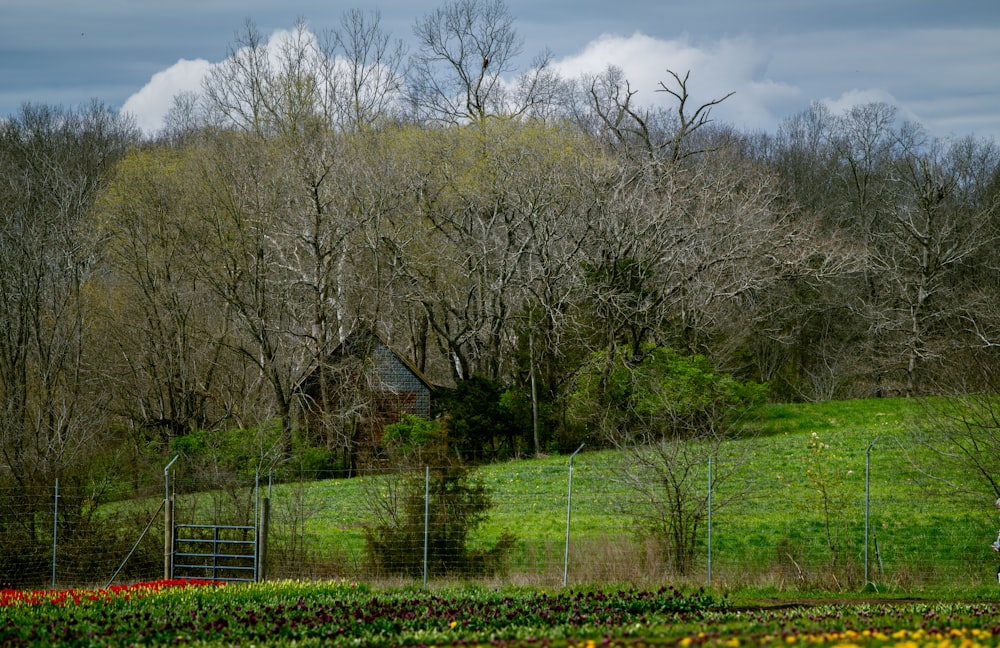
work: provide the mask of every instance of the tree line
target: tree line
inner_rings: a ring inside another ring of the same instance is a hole
[[[618,68],[573,80],[557,76],[544,52],[524,71],[515,68],[523,46],[501,0],[455,0],[415,21],[413,52],[381,28],[378,13],[347,12],[338,28],[316,36],[300,23],[285,40],[267,42],[250,22],[198,92],[176,96],[161,133],[143,137],[128,118],[98,103],[73,109],[28,104],[0,124],[0,301],[0,436],[4,480],[25,489],[47,487],[53,474],[112,490],[115,470],[167,454],[180,438],[230,439],[236,429],[244,461],[281,462],[297,447],[337,452],[346,443],[357,413],[331,412],[319,429],[302,431],[299,381],[358,327],[372,327],[438,384],[471,393],[480,426],[519,452],[562,450],[601,440],[609,426],[635,426],[648,411],[636,404],[636,375],[663,356],[706,374],[766,385],[770,398],[784,401],[971,392],[987,388],[1000,341],[1000,152],[990,139],[934,139],[887,104],[871,103],[835,115],[819,103],[785,120],[775,133],[744,132],[712,120],[711,109],[728,98],[692,99],[696,78],[666,69],[658,91],[672,99],[669,109],[646,105]]]

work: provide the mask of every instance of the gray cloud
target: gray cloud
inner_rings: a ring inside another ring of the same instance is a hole
[[[921,120],[934,134],[969,133],[1000,137],[1000,93],[996,81],[1000,59],[1000,3],[960,0],[947,3],[925,0],[813,0],[804,3],[785,0],[703,0],[696,2],[673,0],[507,0],[525,42],[524,66],[535,53],[549,47],[563,63],[582,65],[605,33],[633,52],[626,66],[641,78],[662,77],[664,67],[692,65],[693,87],[713,96],[733,90],[737,93],[715,116],[739,126],[768,128],[785,116],[805,109],[812,100],[846,101],[853,97],[880,96],[893,98],[905,112]],[[251,17],[264,34],[291,27],[298,18],[305,18],[316,33],[336,26],[345,10],[363,4],[325,0],[284,0],[280,3],[257,0],[175,0],[169,3],[125,1],[86,3],[75,0],[7,0],[0,23],[0,115],[11,115],[22,101],[75,104],[98,98],[117,108],[148,86],[158,73],[160,92],[166,85],[161,78],[181,59],[220,62],[246,18]],[[383,27],[402,39],[410,39],[413,20],[443,3],[430,0],[392,0],[364,6],[382,11]],[[652,57],[647,58],[630,39],[638,31],[650,38]],[[159,100],[148,87],[143,100],[153,105]]]

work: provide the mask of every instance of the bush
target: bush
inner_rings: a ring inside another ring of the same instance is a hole
[[[435,400],[437,410],[448,420],[448,431],[451,441],[464,460],[478,462],[493,460],[503,453],[514,454],[518,439],[525,437],[525,430],[518,423],[518,417],[511,410],[507,391],[500,382],[480,376],[474,376],[458,382],[454,389],[441,389]]]
[[[404,477],[400,510],[383,517],[365,530],[366,554],[370,569],[375,573],[419,577],[423,572],[426,541],[427,574],[435,576],[468,576],[493,574],[500,570],[515,538],[505,531],[493,547],[472,552],[467,545],[469,534],[484,521],[493,504],[491,496],[484,484],[471,478],[464,467],[453,467],[431,469],[429,485],[422,474]],[[424,497],[429,491],[429,501]]]

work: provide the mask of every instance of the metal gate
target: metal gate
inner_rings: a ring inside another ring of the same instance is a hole
[[[256,526],[234,526],[179,524],[174,526],[173,548],[170,573],[171,578],[197,578],[221,581],[257,582],[258,548]]]

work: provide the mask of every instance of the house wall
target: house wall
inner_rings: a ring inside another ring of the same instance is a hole
[[[388,348],[383,345],[378,345],[375,350],[377,361],[378,378],[385,391],[397,394],[400,411],[424,417],[429,416],[431,407],[429,389],[413,372],[408,366],[404,363]]]

